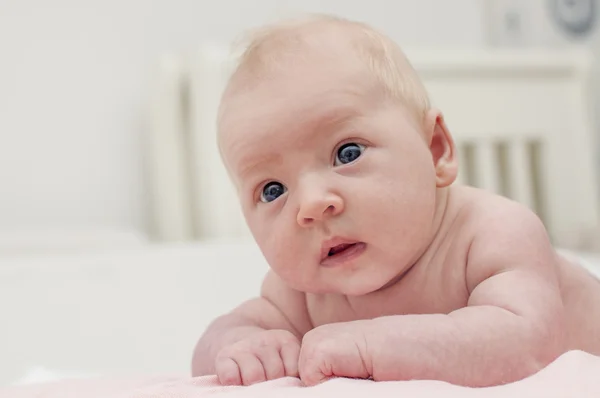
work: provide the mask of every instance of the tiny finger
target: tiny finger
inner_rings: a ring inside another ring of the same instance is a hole
[[[235,360],[240,370],[241,379],[243,385],[249,385],[261,382],[266,381],[266,377],[264,369],[262,364],[258,357],[253,354],[249,353],[245,353],[235,357]]]
[[[300,352],[300,344],[284,344],[281,348],[280,352],[281,360],[282,360],[286,376],[293,377],[299,377],[298,369],[298,365]]]
[[[317,368],[312,367],[308,367],[304,366],[299,372],[299,376],[302,382],[307,386],[314,386],[328,380],[333,377],[326,375]]]
[[[273,380],[284,377],[286,374],[283,362],[278,350],[272,346],[265,347],[257,353],[258,358],[262,363],[265,374],[267,380]]]
[[[240,370],[237,363],[232,359],[228,357],[224,357],[220,358],[217,358],[215,365],[217,377],[222,385],[241,385],[242,381],[241,379]]]

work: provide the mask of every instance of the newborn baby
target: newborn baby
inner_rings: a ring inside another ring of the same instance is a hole
[[[220,109],[218,138],[223,160],[237,190],[246,221],[270,268],[259,296],[214,321],[198,342],[193,359],[193,376],[215,374],[224,385],[245,385],[288,376],[297,377],[310,386],[332,377],[371,378],[376,381],[434,379],[467,386],[488,386],[519,380],[538,371],[567,350],[579,349],[600,355],[600,284],[588,272],[556,253],[540,220],[530,210],[510,200],[478,189],[453,184],[457,174],[457,157],[453,139],[440,111],[431,107],[423,84],[399,48],[388,38],[360,23],[323,16],[265,27],[253,37],[225,91]]]

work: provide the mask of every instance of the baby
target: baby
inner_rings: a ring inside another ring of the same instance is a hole
[[[587,272],[556,253],[540,220],[528,209],[512,201],[478,189],[453,184],[457,175],[457,156],[452,136],[440,111],[431,107],[421,81],[399,48],[391,40],[363,24],[325,16],[268,26],[254,36],[224,92],[219,117],[219,144],[223,160],[239,195],[245,219],[272,271],[265,277],[260,296],[215,320],[198,342],[192,364],[193,376],[216,374],[223,385],[245,385],[285,377],[297,377],[310,386],[332,377],[370,378],[377,381],[432,379],[468,386],[488,386],[519,380],[540,370],[567,350],[579,349],[600,355],[600,283]]]

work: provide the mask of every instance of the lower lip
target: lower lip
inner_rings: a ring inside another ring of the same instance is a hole
[[[366,248],[366,243],[360,242],[349,247],[343,251],[339,253],[329,257],[324,258],[321,263],[322,266],[331,267],[342,265],[349,262],[354,260],[362,254]]]

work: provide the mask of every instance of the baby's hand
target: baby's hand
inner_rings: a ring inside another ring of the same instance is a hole
[[[362,327],[364,323],[359,321],[355,322],[327,324],[313,329],[304,336],[299,359],[299,376],[306,386],[315,385],[332,377],[369,378],[372,374],[372,365],[367,348],[365,332]]]
[[[288,331],[284,330],[269,330],[252,335],[221,350],[217,356],[215,365],[218,378],[222,385],[247,385],[288,376],[293,377],[298,377],[298,362],[300,347],[300,343],[297,337]]]

